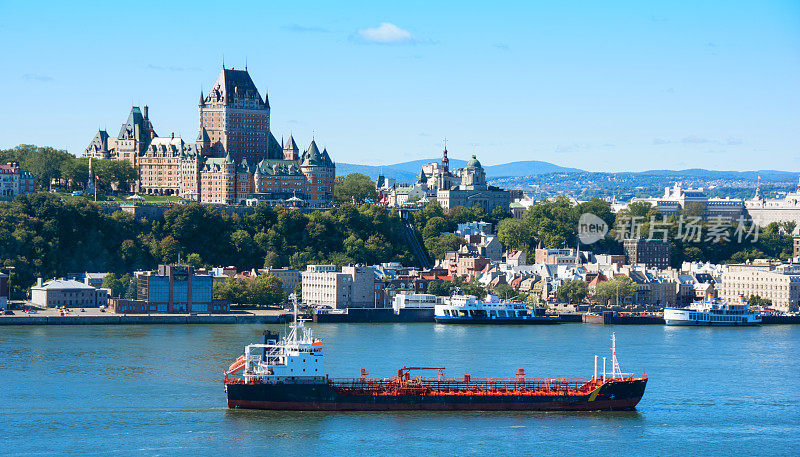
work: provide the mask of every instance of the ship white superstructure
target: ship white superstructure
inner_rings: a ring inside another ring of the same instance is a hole
[[[666,325],[677,326],[703,325],[708,326],[737,326],[760,325],[761,317],[750,309],[749,303],[743,302],[732,304],[715,299],[707,301],[696,302],[685,308],[664,308],[664,317]]]

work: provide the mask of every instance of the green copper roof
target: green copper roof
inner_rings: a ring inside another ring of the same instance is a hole
[[[326,166],[325,161],[316,144],[313,139],[309,147],[305,152],[302,159],[302,166]]]
[[[477,159],[475,155],[472,155],[472,157],[468,162],[466,165],[466,168],[471,169],[478,169],[482,168],[481,164]]]

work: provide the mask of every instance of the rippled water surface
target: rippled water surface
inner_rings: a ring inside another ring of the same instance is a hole
[[[646,372],[650,377],[645,395],[636,412],[570,413],[469,412],[447,413],[415,412],[330,413],[231,411],[226,409],[221,373],[249,342],[257,342],[264,326],[0,326],[0,418],[3,427],[0,455],[96,454],[313,456],[409,455],[800,455],[800,326],[768,326],[753,328],[683,328],[656,326],[601,326],[574,324],[523,327],[479,326],[330,324],[312,326],[325,343],[327,373],[334,377],[357,377],[362,366],[373,376],[392,376],[401,365],[446,366],[448,376],[511,377],[520,366],[532,377],[590,377],[594,354],[607,355],[611,330],[618,334],[618,351],[623,371]]]

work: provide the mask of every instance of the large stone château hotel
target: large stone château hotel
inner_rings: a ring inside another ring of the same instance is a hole
[[[99,130],[84,152],[85,157],[128,161],[140,171],[136,191],[143,194],[180,196],[185,199],[207,203],[240,204],[249,201],[262,201],[274,204],[289,201],[315,207],[329,206],[332,202],[335,166],[326,149],[321,152],[314,141],[301,153],[293,137],[279,143],[270,131],[270,106],[267,94],[263,99],[247,71],[223,68],[207,95],[200,93],[198,137],[193,144],[173,135],[159,138],[150,120],[148,107],[134,107],[116,137],[111,137],[106,130]]]

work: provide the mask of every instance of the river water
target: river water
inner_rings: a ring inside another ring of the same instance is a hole
[[[691,328],[656,326],[608,326],[573,324],[554,326],[466,326],[423,324],[321,324],[312,326],[325,343],[325,370],[333,377],[357,377],[362,366],[373,376],[393,376],[401,365],[446,366],[448,376],[512,377],[516,368],[524,368],[529,377],[591,377],[593,354],[608,355],[611,331],[616,331],[621,370],[649,374],[648,390],[635,412],[562,413],[478,412],[352,412],[340,413],[233,411],[226,409],[222,373],[248,343],[258,342],[263,329],[285,331],[284,326],[230,325],[96,326],[0,326],[0,455],[100,454],[131,455],[258,455],[262,456],[453,455],[800,455],[800,326],[768,326],[749,328]]]

